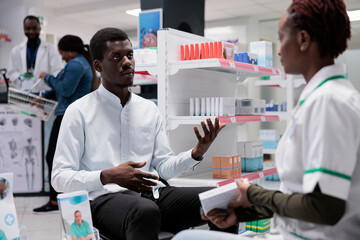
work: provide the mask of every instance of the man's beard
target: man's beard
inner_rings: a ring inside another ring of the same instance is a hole
[[[39,36],[41,34],[37,34],[35,38],[29,38],[27,34],[26,36],[28,37],[28,43],[30,47],[36,47],[36,46],[38,42]]]

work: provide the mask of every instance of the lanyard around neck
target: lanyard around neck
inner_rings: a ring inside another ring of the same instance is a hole
[[[333,76],[328,78],[323,81],[312,90],[314,91],[310,92],[310,93],[307,97],[302,100],[299,101],[298,105],[301,106],[307,99],[311,94],[312,93],[321,86],[325,83],[331,80],[340,79],[345,79],[345,76],[343,75],[335,75],[337,76]]]
[[[27,56],[29,63],[30,66],[27,67],[32,68],[34,69],[35,67],[35,62],[37,53],[39,46],[34,50],[33,54],[32,55],[28,46],[27,49]]]

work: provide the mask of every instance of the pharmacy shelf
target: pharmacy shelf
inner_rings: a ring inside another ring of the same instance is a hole
[[[264,181],[264,177],[278,173],[277,172],[275,167],[270,169],[264,170],[252,173],[243,173],[241,177],[234,179],[213,179],[211,171],[206,171],[198,173],[195,175],[190,174],[185,176],[170,179],[168,182],[171,186],[184,187],[213,187],[222,186],[229,183],[233,182],[237,179],[244,178],[248,178],[249,181],[252,181],[260,179],[263,180],[261,185],[266,188],[275,189],[279,189],[280,183],[279,181]]]
[[[280,121],[280,119],[278,115],[242,115],[238,116],[219,116],[219,122],[222,123],[232,124],[237,124],[249,122],[259,122],[276,121]],[[215,120],[215,116],[169,116],[168,119],[168,123],[169,129],[167,130],[172,130],[176,128],[180,125],[193,125],[200,124],[201,121],[206,121],[207,118],[209,118],[213,121]]]
[[[255,84],[257,86],[261,86],[276,87],[287,88],[289,82],[286,80],[258,80],[260,81],[256,81]],[[297,88],[306,83],[304,79],[294,79],[293,87],[296,88]]]
[[[263,149],[263,154],[275,154],[276,153],[276,149]]]
[[[251,173],[244,173],[238,178],[228,179],[221,181],[216,184],[219,186],[223,186],[230,183],[235,182],[237,179],[246,178],[250,181],[251,181],[269,176],[277,173],[277,169],[275,168],[271,168]]]
[[[279,69],[273,68],[263,67],[261,66],[232,61],[232,60],[214,58],[212,59],[191,60],[185,61],[179,61],[169,62],[169,74],[172,75],[176,74],[179,70],[184,69],[206,69],[219,72],[223,72],[227,73],[236,74],[239,80],[243,80],[247,78],[247,77],[258,76],[281,75]]]
[[[135,74],[148,75],[157,76],[157,71],[158,67],[157,64],[151,63],[153,64],[139,64],[139,63],[135,65]]]
[[[289,113],[287,112],[271,111],[269,111],[264,114],[267,116],[274,116],[274,115],[279,117],[279,118],[282,122],[284,119],[284,121],[288,120],[289,116]]]
[[[133,85],[148,85],[157,84],[158,78],[151,75],[139,74],[135,73],[134,80],[134,81]]]
[[[11,39],[7,36],[5,37],[0,37],[0,43],[3,42],[11,42]]]

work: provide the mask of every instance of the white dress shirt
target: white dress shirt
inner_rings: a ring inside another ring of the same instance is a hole
[[[316,224],[276,215],[275,221],[286,239],[360,239],[359,223],[360,219],[360,168],[359,164],[360,158],[360,95],[355,89],[350,81],[346,79],[333,79],[316,88],[321,82],[330,77],[345,75],[344,65],[331,65],[323,68],[315,74],[301,93],[300,100],[305,100],[303,104],[297,105],[292,114],[292,119],[279,143],[276,153],[276,163],[281,182],[281,191],[285,193],[312,193],[317,183],[318,183],[322,193],[331,196],[341,199],[346,200],[346,210],[344,215],[335,226]]]
[[[166,180],[184,173],[191,172],[199,162],[191,158],[191,149],[175,156],[169,146],[168,139],[163,127],[161,115],[156,105],[150,101],[131,93],[131,97],[124,107],[120,104],[120,99],[102,86],[97,90],[72,103],[67,109],[61,124],[54,160],[52,172],[52,186],[59,192],[68,192],[80,190],[87,190],[91,199],[107,193],[127,190],[115,184],[102,185],[100,178],[101,170],[112,168],[128,161],[141,162],[146,161],[146,165],[140,170],[152,173]]]

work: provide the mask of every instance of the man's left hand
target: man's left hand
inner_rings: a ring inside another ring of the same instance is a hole
[[[228,228],[236,224],[237,222],[237,217],[233,208],[229,208],[225,210],[227,211],[216,209],[211,210],[206,216],[202,209],[201,212],[201,218],[204,220],[208,220],[210,221],[218,227],[223,229]]]
[[[210,118],[206,118],[207,126],[203,120],[201,123],[204,134],[202,137],[197,127],[195,125],[194,130],[195,134],[198,140],[198,141],[195,147],[192,151],[192,159],[196,159],[203,156],[206,152],[219,133],[226,125],[227,124],[219,124],[219,119],[217,116],[215,119],[215,124],[214,126]]]

